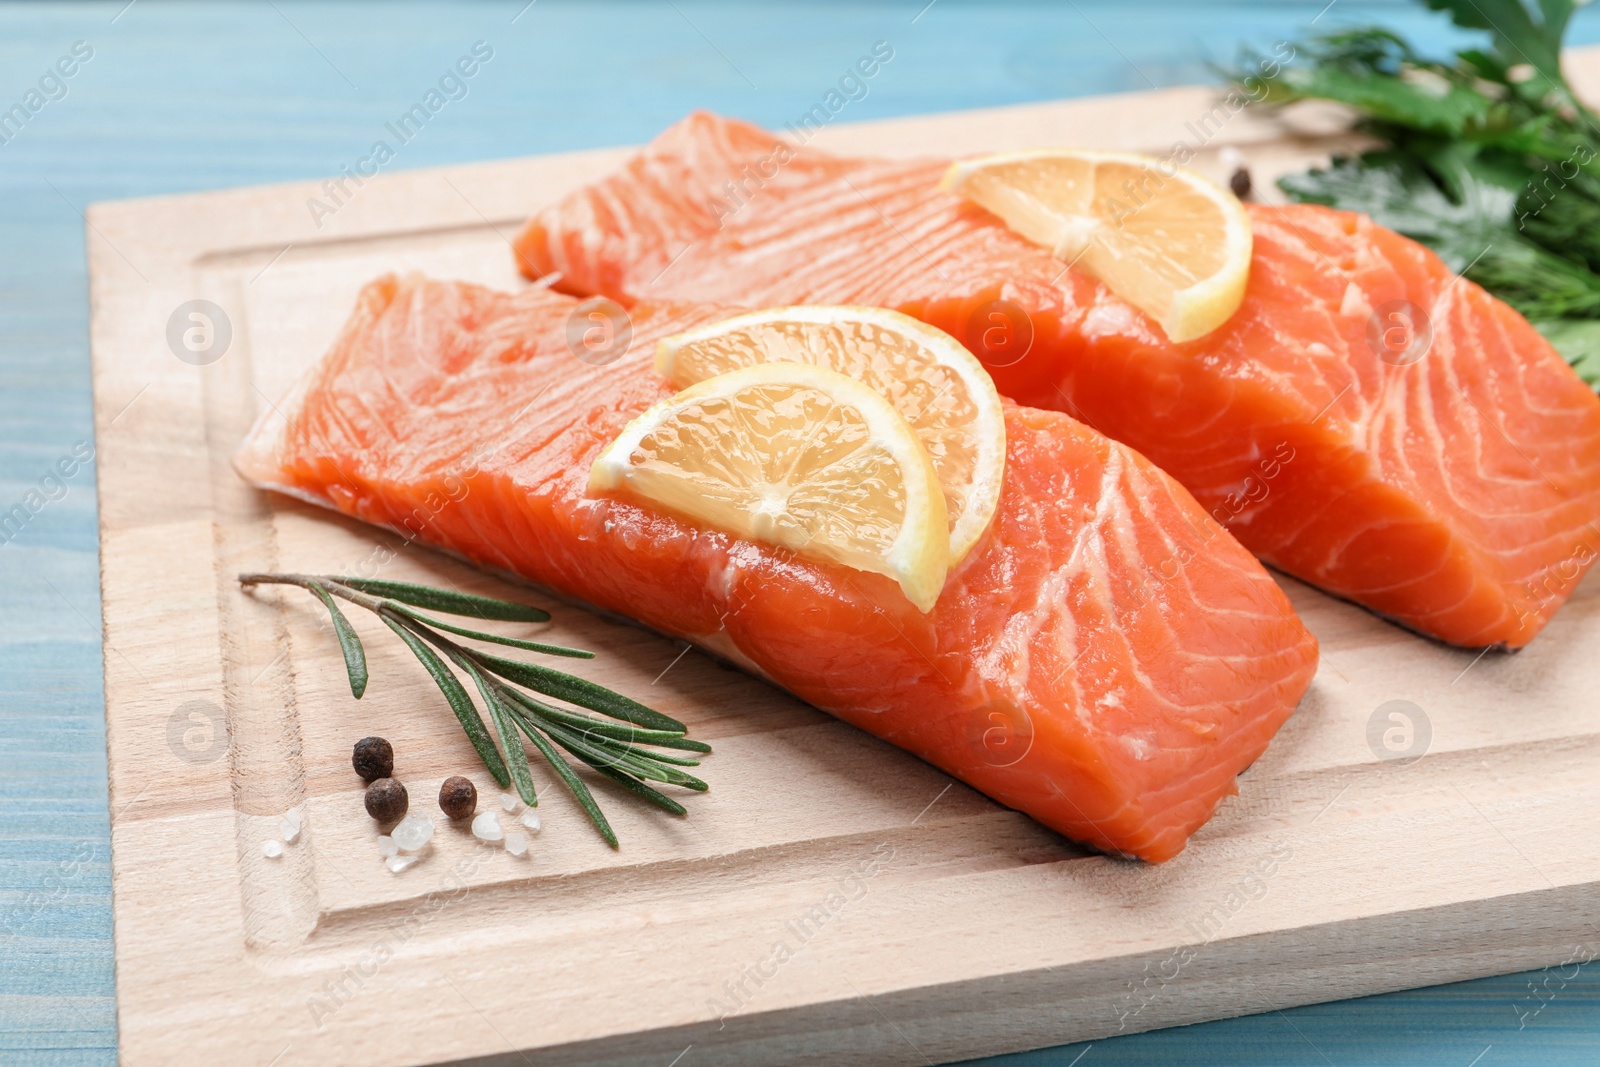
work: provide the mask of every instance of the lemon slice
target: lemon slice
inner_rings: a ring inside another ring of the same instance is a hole
[[[1238,199],[1207,180],[1166,161],[1131,153],[1049,149],[981,157],[953,163],[940,183],[941,190],[964,197],[1000,217],[1009,228],[1104,282],[1115,294],[1152,316],[1175,343],[1199,338],[1220,326],[1240,307],[1248,280],[1252,248],[1249,218]]]
[[[918,610],[929,612],[940,594],[948,568],[948,526],[943,493],[932,464],[916,434],[890,403],[870,388],[830,369],[795,363],[768,363],[749,366],[707,379],[659,403],[629,424],[592,464],[590,491],[626,490],[692,520],[745,537],[894,579]]]
[[[950,533],[950,567],[954,567],[975,545],[995,515],[1004,473],[1006,442],[1003,407],[989,374],[972,354],[950,335],[903,314],[880,308],[840,306],[799,306],[749,312],[661,340],[656,351],[656,369],[680,388],[739,367],[767,362],[789,362],[816,365],[837,371],[885,396],[911,426],[928,453],[943,488]]]

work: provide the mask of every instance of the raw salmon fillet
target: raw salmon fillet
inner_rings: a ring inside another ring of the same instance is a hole
[[[687,298],[760,306],[796,303],[873,304],[908,312],[961,338],[989,367],[1001,393],[1021,403],[1065,411],[1142,453],[1180,481],[1261,560],[1426,634],[1463,646],[1522,646],[1535,636],[1576,587],[1600,545],[1600,401],[1521,315],[1448,269],[1432,252],[1357,215],[1314,206],[1249,206],[1255,236],[1252,271],[1245,302],[1229,322],[1206,338],[1174,345],[1149,318],[981,210],[936,190],[944,162],[845,159],[790,146],[756,127],[699,112],[668,130],[620,171],[536,214],[516,241],[520,263],[530,276],[556,272],[560,290],[631,302]],[[1405,327],[1398,300],[1422,308],[1431,325],[1431,346],[1409,366],[1385,362],[1384,331]]]
[[[586,493],[591,462],[628,421],[673,391],[650,367],[659,337],[728,313],[705,307],[639,307],[632,312],[632,348],[609,366],[590,366],[567,347],[574,299],[537,287],[512,295],[470,285],[389,276],[368,285],[336,345],[254,429],[234,461],[250,482],[323,503],[689,641],[763,676],[802,699],[929,761],[992,797],[1075,839],[1156,862],[1178,854],[1290,714],[1315,673],[1317,646],[1271,577],[1183,488],[1136,453],[1062,414],[1007,405],[1008,465],[997,517],[928,615],[917,612],[890,579],[794,558],[792,554],[693,526],[664,512]]]

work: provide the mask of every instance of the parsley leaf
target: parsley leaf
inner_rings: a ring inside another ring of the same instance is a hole
[[[1519,83],[1539,98],[1556,91],[1567,103],[1575,100],[1561,70],[1560,59],[1561,44],[1575,7],[1573,0],[1423,0],[1428,7],[1448,14],[1459,27],[1489,31],[1495,52],[1505,68],[1524,64],[1532,68],[1533,77]]]

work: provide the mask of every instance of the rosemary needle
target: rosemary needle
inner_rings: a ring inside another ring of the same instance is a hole
[[[506,658],[457,642],[458,637],[550,656],[594,658],[589,651],[508,637],[439,620],[416,609],[486,620],[538,622],[551,618],[538,608],[478,595],[408,583],[327,575],[243,573],[238,579],[244,587],[272,584],[297,586],[313,593],[329,612],[343,655],[352,693],[359,700],[368,685],[368,667],[362,642],[335,598],[374,613],[406,644],[435,681],[490,774],[502,788],[513,786],[529,806],[538,804],[521,731],[568,789],[606,841],[618,848],[617,837],[588,787],[560,750],[652,805],[678,815],[687,814],[683,806],[645,782],[652,781],[704,792],[706,783],[681,768],[698,766],[700,760],[659,750],[704,754],[711,746],[687,737],[682,723],[603,686],[543,665]],[[470,679],[487,711],[493,732],[455,671]],[[561,707],[540,697],[558,700],[576,707]]]

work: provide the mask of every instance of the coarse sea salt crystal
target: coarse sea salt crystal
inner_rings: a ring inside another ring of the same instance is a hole
[[[280,841],[273,839],[265,842],[262,846],[262,852],[268,858],[279,858],[283,853],[283,846]]]
[[[385,864],[392,873],[399,873],[414,865],[420,861],[420,857],[413,855],[394,855],[386,858]]]
[[[391,857],[396,855],[399,850],[399,846],[390,835],[383,835],[378,838],[378,843],[380,854],[386,857]]]
[[[508,812],[514,812],[518,805],[519,801],[517,797],[510,793],[503,793],[500,799],[501,807]]]
[[[536,831],[540,829],[541,825],[541,821],[537,812],[533,809],[529,809],[522,814],[520,821],[523,826]]]
[[[283,815],[280,821],[280,833],[285,843],[293,844],[297,839],[302,829],[302,814],[299,809],[292,809]]]
[[[433,835],[434,827],[432,819],[426,815],[413,813],[407,815],[392,829],[390,836],[400,850],[408,852],[418,851],[426,845]]]
[[[490,842],[503,840],[504,834],[497,813],[490,810],[478,814],[474,819],[471,827],[473,835],[483,841]]]
[[[525,834],[518,832],[506,834],[504,845],[506,851],[514,856],[522,856],[528,852],[528,841]]]

